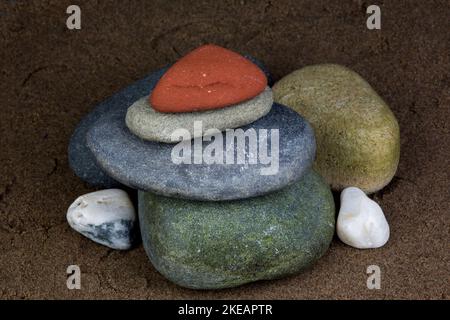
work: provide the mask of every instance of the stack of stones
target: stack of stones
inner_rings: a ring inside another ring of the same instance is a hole
[[[227,288],[258,280],[278,278],[296,273],[312,264],[325,253],[333,237],[335,225],[335,211],[333,198],[329,186],[312,168],[316,150],[316,144],[313,129],[303,117],[293,110],[273,101],[270,76],[257,61],[217,46],[205,45],[193,51],[168,68],[164,68],[133,84],[98,106],[79,124],[71,140],[69,154],[70,165],[77,175],[90,184],[108,188],[124,185],[138,190],[139,223],[144,247],[154,267],[167,278],[181,286],[204,289]]]

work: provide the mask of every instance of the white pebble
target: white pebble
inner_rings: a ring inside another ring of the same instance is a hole
[[[79,197],[69,206],[67,213],[67,221],[72,228],[90,239],[96,242],[114,249],[126,250],[132,246],[134,240],[135,234],[136,215],[134,207],[128,195],[125,191],[118,189],[107,189],[86,194]]]
[[[348,187],[342,191],[340,199],[341,205],[337,221],[337,236],[346,244],[359,249],[378,248],[382,246],[388,241],[390,232],[388,223],[380,206],[374,201],[369,198],[361,189],[354,187]]]

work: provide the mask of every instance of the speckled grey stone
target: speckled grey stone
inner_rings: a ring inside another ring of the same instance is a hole
[[[179,128],[187,129],[190,133],[192,138],[201,137],[209,129],[217,129],[221,131],[228,129],[234,129],[249,124],[266,115],[270,110],[273,103],[272,90],[268,87],[262,93],[252,99],[245,101],[241,103],[223,108],[198,112],[172,113],[164,113],[154,110],[149,103],[149,99],[147,96],[142,98],[137,101],[128,109],[125,120],[127,127],[136,135],[146,140],[163,142],[168,143],[175,143],[181,141],[183,137],[177,136],[172,137],[172,133]],[[197,120],[202,122],[203,132],[194,132],[194,124]]]
[[[123,110],[112,111],[105,115],[94,124],[87,134],[87,144],[101,167],[113,178],[130,187],[169,196],[201,200],[225,200],[245,198],[260,195],[280,189],[298,180],[311,167],[315,152],[315,140],[312,128],[299,114],[289,108],[275,103],[270,112],[264,117],[240,129],[244,131],[253,128],[255,132],[260,134],[260,129],[278,129],[279,135],[279,170],[273,175],[262,175],[262,169],[270,166],[261,162],[259,157],[256,164],[240,163],[231,164],[227,163],[176,164],[172,160],[171,154],[175,144],[170,144],[146,141],[132,134],[125,125]],[[273,132],[269,131],[266,139],[258,137],[258,148],[266,145],[270,155]],[[233,148],[229,148],[235,155],[244,151],[247,159],[250,150],[247,146],[243,151],[236,142]],[[203,151],[211,142],[203,140]],[[225,156],[227,146],[224,142],[223,152]],[[188,142],[190,146],[196,139]]]
[[[111,111],[126,114],[128,107],[135,101],[150,92],[167,69],[163,68],[132,84],[109,98],[98,105],[86,116],[79,123],[71,137],[68,149],[68,153],[69,165],[75,174],[84,181],[94,186],[109,188],[120,186],[121,184],[112,178],[102,169],[98,165],[92,154],[86,146],[86,133],[92,125],[105,114]]]
[[[218,202],[210,202],[175,199],[139,191],[139,220],[144,247],[154,267],[163,275],[180,286],[198,289],[216,289],[232,287],[259,280],[273,279],[296,273],[311,265],[325,253],[333,237],[335,220],[334,200],[329,187],[320,176],[312,171],[308,171],[301,180],[286,188],[264,196],[241,200]]]

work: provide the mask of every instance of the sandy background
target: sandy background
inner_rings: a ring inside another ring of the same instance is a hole
[[[365,24],[367,1],[117,1],[76,1],[82,9],[82,30],[72,32],[66,28],[66,9],[73,1],[9,1],[0,2],[0,138],[0,298],[283,298],[428,298],[448,299],[449,287],[450,136],[450,56],[449,52],[450,6],[449,1],[373,1],[382,9],[382,31],[368,31]],[[385,212],[391,227],[391,241],[380,250],[359,251],[334,240],[329,251],[312,270],[283,280],[257,283],[222,291],[195,291],[181,288],[167,281],[151,266],[141,246],[129,252],[117,252],[93,243],[70,229],[65,220],[66,209],[77,196],[95,190],[82,183],[69,169],[66,149],[70,135],[78,122],[93,106],[121,88],[208,41],[239,51],[247,52],[264,61],[277,79],[302,66],[326,62],[341,63],[360,73],[390,105],[399,122],[401,130],[401,158],[398,172],[390,185],[374,196]],[[70,291],[66,286],[66,267],[71,264],[79,264],[82,274],[82,289]],[[366,289],[366,266],[378,264],[382,272],[382,290]]]

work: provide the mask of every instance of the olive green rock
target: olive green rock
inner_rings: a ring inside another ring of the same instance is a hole
[[[400,137],[399,128],[396,118],[387,105],[365,80],[356,73],[345,67],[331,64],[309,66],[295,71],[281,79],[273,86],[274,101],[293,108],[310,122],[315,130],[317,146],[317,153],[314,167],[336,191],[354,185],[367,193],[371,193],[381,189],[391,181],[397,169],[400,153]]]
[[[310,170],[301,180],[279,191],[263,196],[240,200],[217,202],[207,202],[170,198],[140,191],[139,196],[139,218],[144,247],[155,268],[168,279],[181,286],[198,289],[216,289],[232,287],[259,280],[277,278],[296,273],[309,266],[322,256],[328,248],[334,234],[335,212],[333,197],[327,183],[316,173]]]

